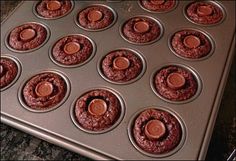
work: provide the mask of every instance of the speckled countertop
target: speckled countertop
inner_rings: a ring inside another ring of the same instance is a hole
[[[49,143],[30,135],[6,125],[1,123],[0,139],[1,141],[1,160],[90,160],[85,157]],[[226,160],[230,154],[236,147],[236,97],[235,93],[236,89],[236,57],[234,57],[233,65],[232,65],[227,84],[224,93],[223,97],[216,122],[212,137],[207,154],[206,159],[208,161],[216,160],[214,161]],[[15,8],[20,1],[1,1],[1,21],[5,18],[10,11]]]

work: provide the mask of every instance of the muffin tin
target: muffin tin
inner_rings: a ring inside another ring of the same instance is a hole
[[[235,1],[225,1],[217,2],[224,10],[224,18],[222,22],[215,25],[197,25],[189,21],[185,16],[185,8],[191,1],[178,1],[177,6],[171,11],[164,13],[159,13],[149,12],[141,8],[138,1],[74,1],[72,9],[69,13],[62,17],[50,20],[40,18],[34,14],[35,1],[23,1],[1,25],[1,51],[2,57],[9,55],[17,59],[21,67],[21,72],[19,72],[19,78],[5,90],[1,91],[1,121],[10,125],[63,147],[94,159],[111,159],[126,160],[130,159],[139,160],[154,160],[158,159],[173,160],[200,160],[204,159],[211,136],[224,88],[234,52],[235,38]],[[182,131],[182,139],[178,146],[170,152],[162,155],[152,154],[148,154],[139,149],[132,138],[131,130],[133,120],[141,110],[148,107],[161,109],[169,112],[176,117],[180,123]],[[71,112],[76,99],[87,91],[93,89],[107,89],[115,93],[122,103],[122,116],[112,128],[102,133],[91,133],[77,127],[74,122]],[[21,92],[23,84],[32,76],[45,71],[52,71],[63,75],[70,87],[70,90],[63,103],[53,110],[47,111],[40,113],[28,110],[25,106],[21,104]],[[186,68],[192,72],[196,78],[200,88],[192,99],[179,103],[164,100],[156,95],[152,89],[153,75],[156,71],[167,65],[180,65]],[[146,68],[137,80],[124,84],[118,84],[105,80],[99,71],[100,61],[105,55],[111,51],[122,48],[133,50],[140,54]],[[82,34],[91,39],[96,47],[96,50],[90,61],[85,64],[71,68],[67,68],[57,65],[51,60],[50,55],[51,48],[57,40],[65,35]],[[180,58],[173,53],[168,44],[171,36],[177,31],[186,28],[193,28],[206,33],[214,42],[214,51],[206,58],[195,61]],[[6,40],[11,29],[27,22],[33,22],[43,24],[49,29],[50,33],[48,39],[43,46],[29,52],[25,53],[20,52],[9,49]],[[120,32],[122,24],[129,19],[139,15],[151,17],[161,22],[163,30],[162,36],[155,42],[143,45],[139,45],[130,43],[123,39]],[[117,17],[113,25],[105,30],[94,32],[82,29],[76,24],[75,19],[79,11],[91,5],[105,5],[111,8],[116,13]]]

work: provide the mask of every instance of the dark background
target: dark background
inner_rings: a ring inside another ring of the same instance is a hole
[[[1,143],[1,160],[90,160],[85,157],[67,150],[44,141],[40,139],[30,135],[6,125],[1,123],[0,139]],[[227,160],[230,154],[236,147],[236,95],[236,57],[234,57],[233,64],[229,75],[227,84],[224,93],[216,122],[207,154],[206,161],[220,161]],[[1,1],[1,21],[6,18],[7,14],[15,8],[20,1]]]

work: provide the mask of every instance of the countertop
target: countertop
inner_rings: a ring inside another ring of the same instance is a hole
[[[1,160],[89,160],[88,158],[67,150],[58,146],[51,144],[33,136],[23,132],[1,123],[0,140],[1,138]],[[236,147],[236,98],[235,94],[236,88],[236,57],[234,57],[233,63],[230,71],[227,83],[222,100],[218,114],[214,129],[209,147],[206,158],[206,161],[210,161],[214,160],[219,161],[227,160],[227,159],[230,154]],[[1,1],[1,21],[15,8],[20,1]]]

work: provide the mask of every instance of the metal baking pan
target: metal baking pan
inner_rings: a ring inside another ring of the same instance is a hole
[[[156,13],[148,12],[140,7],[138,1],[74,1],[74,6],[72,11],[65,16],[57,19],[49,20],[40,18],[34,14],[34,9],[35,1],[24,1],[1,24],[1,55],[9,55],[15,57],[21,65],[21,72],[19,77],[15,83],[5,90],[1,92],[1,120],[2,122],[60,146],[94,159],[143,160],[154,160],[158,159],[173,160],[203,160],[206,154],[223,92],[226,83],[229,70],[233,59],[235,43],[235,1],[223,1],[217,2],[222,6],[225,11],[225,17],[223,21],[217,25],[211,26],[196,25],[188,20],[184,14],[184,10],[189,1],[179,1],[175,9],[165,13]],[[134,147],[129,138],[128,131],[130,121],[137,112],[148,107],[161,107],[168,111],[175,114],[183,123],[182,125],[185,129],[185,137],[181,147],[174,153],[170,155],[161,157],[154,157],[143,154]],[[119,94],[124,101],[125,109],[124,117],[118,125],[110,131],[100,134],[90,134],[83,131],[76,127],[70,117],[70,110],[74,100],[86,91],[95,88],[107,88],[112,90]],[[22,84],[33,75],[47,70],[59,71],[65,75],[69,80],[71,84],[71,90],[68,99],[58,108],[49,112],[37,113],[25,109],[20,103],[18,97],[18,93]],[[150,83],[152,75],[157,69],[166,64],[178,64],[189,67],[194,70],[201,80],[202,88],[198,96],[189,102],[181,103],[175,103],[166,101],[157,96],[152,90]],[[102,57],[111,51],[120,48],[127,48],[136,51],[142,55],[146,62],[146,69],[141,78],[134,82],[127,84],[115,84],[104,79],[99,73],[97,67],[99,67],[98,63]],[[82,34],[87,36],[93,40],[96,46],[96,52],[93,58],[87,63],[81,66],[73,68],[65,68],[56,64],[51,61],[49,54],[51,46],[61,37],[72,34]],[[176,31],[183,28],[192,28],[203,31],[212,37],[214,44],[214,51],[208,58],[197,61],[190,61],[176,56],[170,49],[168,45],[169,37]],[[7,34],[11,29],[26,22],[36,22],[44,24],[50,29],[50,35],[49,40],[40,48],[31,52],[23,53],[19,53],[11,50],[6,46],[5,41]],[[132,44],[123,39],[119,31],[123,22],[137,15],[144,15],[152,17],[160,21],[164,28],[162,37],[157,41],[151,44],[143,45],[138,45]],[[105,30],[97,32],[92,32],[84,30],[75,23],[74,18],[78,11],[91,4],[102,4],[111,7],[117,14],[117,20],[111,27]]]

